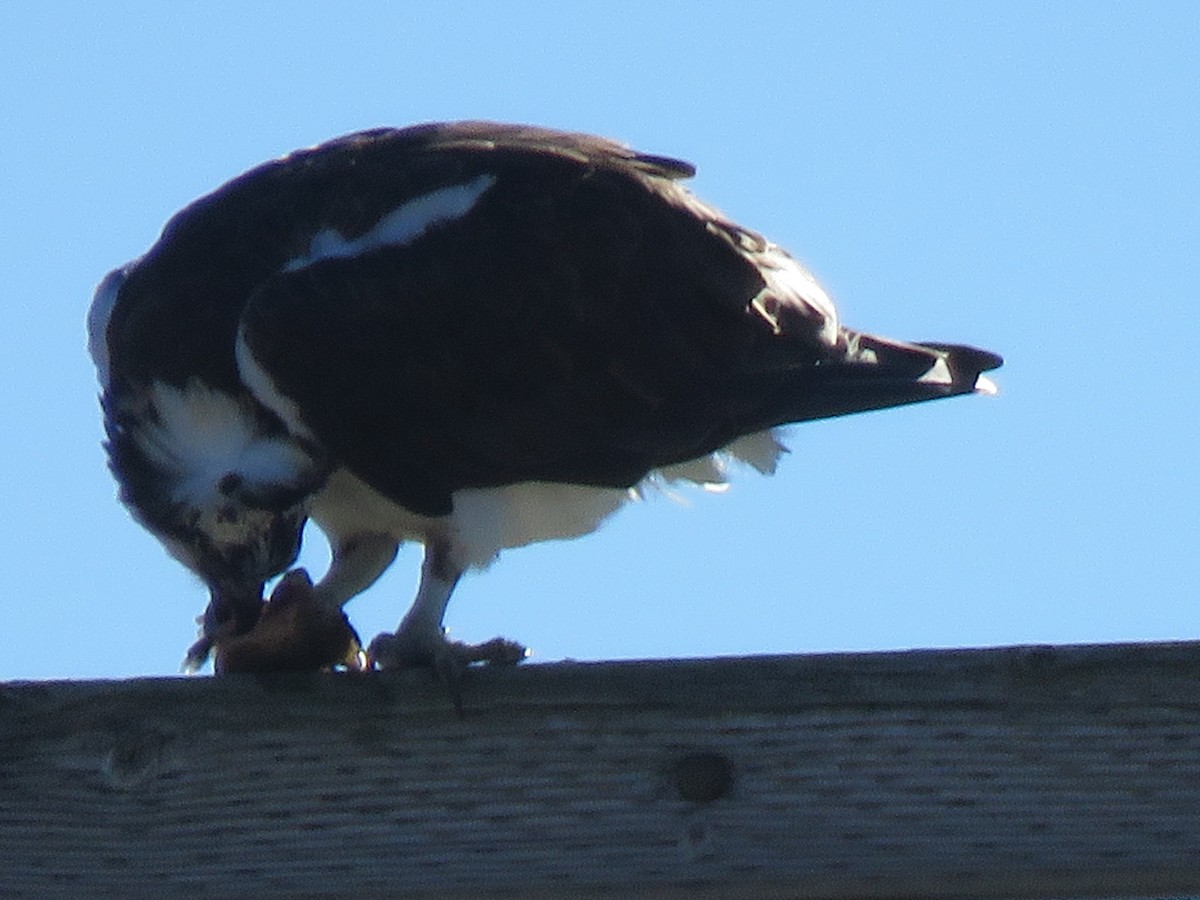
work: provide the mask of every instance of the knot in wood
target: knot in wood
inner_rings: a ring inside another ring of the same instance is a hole
[[[140,783],[150,777],[157,770],[165,737],[153,731],[139,730],[118,735],[112,748],[103,760],[102,771],[116,786],[127,787]]]
[[[733,783],[733,766],[729,759],[723,755],[713,752],[697,752],[685,755],[676,761],[673,772],[675,786],[681,799],[695,803],[709,803],[727,795]]]

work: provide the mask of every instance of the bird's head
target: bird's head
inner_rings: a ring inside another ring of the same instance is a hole
[[[88,343],[100,384],[110,467],[120,487],[120,497],[138,521],[159,538],[169,552],[197,574],[210,590],[210,602],[203,619],[203,636],[188,661],[202,664],[214,635],[247,633],[258,621],[265,582],[288,567],[296,558],[311,497],[326,480],[328,467],[323,454],[311,440],[296,437],[240,383],[231,346],[223,351],[220,337],[221,305],[208,304],[203,315],[169,338],[149,342],[146,334],[159,334],[167,320],[147,314],[158,308],[145,285],[129,295],[129,281],[141,262],[137,260],[109,274],[98,287],[88,317]]]
[[[111,385],[104,396],[110,465],[124,501],[139,522],[158,537],[170,553],[198,575],[210,590],[210,602],[203,618],[203,636],[189,654],[188,665],[199,666],[206,657],[214,636],[245,633],[256,624],[262,604],[264,583],[296,560],[311,498],[322,486],[328,470],[317,449],[290,436],[275,418],[248,396],[235,396],[193,380],[179,388],[159,381],[138,390]]]

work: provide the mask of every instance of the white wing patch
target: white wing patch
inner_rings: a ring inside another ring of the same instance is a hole
[[[484,194],[497,181],[494,175],[481,175],[467,182],[438,189],[408,201],[383,217],[368,231],[356,238],[347,239],[335,228],[325,228],[312,236],[308,254],[288,261],[283,268],[285,272],[299,271],[324,259],[353,257],[388,246],[402,246],[411,243],[435,226],[461,218],[469,212]]]
[[[258,363],[246,342],[243,330],[240,326],[235,341],[235,357],[240,378],[259,402],[276,414],[293,434],[315,441],[315,437],[303,421],[298,404],[281,393],[272,378]]]

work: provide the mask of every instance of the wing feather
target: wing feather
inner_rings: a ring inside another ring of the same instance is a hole
[[[766,285],[756,266],[686,202],[669,201],[681,168],[647,157],[615,156],[609,145],[580,145],[579,154],[539,154],[522,145],[457,167],[462,180],[488,175],[494,180],[466,214],[426,229],[413,241],[318,259],[302,268],[284,267],[255,292],[242,317],[242,335],[256,362],[304,419],[304,426],[356,475],[410,509],[427,514],[447,513],[453,490],[535,480],[628,487],[650,469],[709,453],[740,433],[729,411],[714,402],[739,373],[760,364],[762,345],[778,331],[751,307]],[[818,330],[789,335],[792,362],[814,359],[822,346]],[[452,143],[472,147],[474,137]]]

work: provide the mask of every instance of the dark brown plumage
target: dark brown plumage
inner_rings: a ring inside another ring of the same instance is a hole
[[[196,658],[216,639],[223,670],[258,645],[263,667],[280,667],[279,625],[291,621],[295,633],[282,641],[304,644],[301,609],[322,608],[328,619],[390,564],[399,541],[420,540],[428,551],[417,600],[398,631],[373,642],[373,658],[382,666],[448,654],[440,629],[446,601],[463,570],[486,565],[503,548],[589,532],[628,497],[627,491],[667,468],[677,477],[720,478],[719,455],[726,452],[769,472],[780,449],[769,433],[777,425],[968,393],[991,386],[981,373],[1002,364],[997,355],[962,345],[894,341],[844,327],[826,293],[787,252],[697,200],[682,185],[692,166],[585,135],[476,121],[354,134],[258,167],[179,212],[147,255],[106,278],[93,305],[91,345],[102,379],[111,464],[130,510],[208,583],[212,598]],[[291,565],[309,515],[329,534],[335,559],[329,573],[311,589],[290,583],[259,618],[264,582]]]

